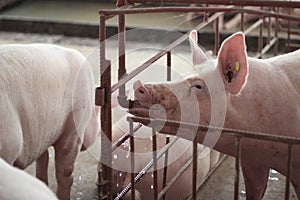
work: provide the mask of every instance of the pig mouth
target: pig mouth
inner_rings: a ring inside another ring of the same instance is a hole
[[[133,115],[139,117],[141,117],[150,118],[149,113],[149,111],[150,107],[148,106],[143,105],[137,100],[129,100],[129,108],[128,112]]]
[[[137,117],[152,118],[155,116],[155,118],[161,118],[162,109],[153,107],[152,105],[145,105],[141,104],[138,100],[129,100],[129,108],[128,112],[133,115]],[[151,115],[150,113],[151,111]]]

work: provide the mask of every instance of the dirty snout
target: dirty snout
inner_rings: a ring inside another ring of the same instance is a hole
[[[156,118],[163,119],[167,119],[167,115],[169,104],[169,103],[165,101],[167,100],[168,92],[165,91],[168,89],[161,84],[153,85],[151,84],[147,85],[143,84],[140,80],[138,80],[133,85],[135,100],[131,102],[129,112],[130,113],[134,115],[139,117]]]
[[[150,90],[139,80],[133,83],[135,84],[133,85],[135,100],[139,102],[135,102],[138,103],[142,106],[146,107],[150,107],[151,105],[151,99],[152,101]]]

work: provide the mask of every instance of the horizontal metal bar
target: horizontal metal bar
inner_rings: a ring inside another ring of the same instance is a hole
[[[121,78],[117,83],[112,86],[111,91],[113,92],[133,78],[147,68],[156,61],[166,54],[167,54],[173,49],[179,45],[183,42],[189,37],[189,33],[186,33],[169,45],[163,50],[162,50],[145,62],[136,68],[131,72],[127,75]],[[217,18],[223,14],[224,13],[216,13],[209,18],[207,22],[203,22],[194,28],[195,30],[199,30],[203,28],[212,22]]]
[[[242,138],[244,137],[262,140],[266,140],[271,141],[280,142],[292,144],[300,144],[300,138],[293,137],[289,136],[277,135],[273,135],[268,133],[264,133],[247,131],[218,127],[208,126],[206,125],[196,124],[185,122],[181,122],[169,120],[161,119],[154,119],[139,117],[127,117],[134,121],[139,121],[137,122],[143,121],[143,123],[147,123],[148,125],[151,121],[151,126],[155,126],[164,124],[166,126],[170,126],[172,127],[179,126],[183,128],[198,128],[199,131],[207,131],[208,129],[222,131],[222,134],[224,134]]]
[[[115,10],[107,9],[99,10],[100,15],[104,14],[105,15],[118,14],[122,13],[123,14],[129,14],[150,13],[171,12],[208,12],[212,13],[217,12],[242,12],[252,14],[267,16],[271,17],[275,17],[288,20],[296,21],[300,21],[300,17],[298,16],[291,15],[272,12],[270,11],[253,9],[237,7],[230,6],[232,7],[153,7],[143,8],[125,9],[121,9]],[[268,4],[268,6],[272,5],[273,6],[272,4]],[[300,9],[300,5],[299,3],[299,7]]]
[[[300,7],[300,2],[298,1],[285,1],[283,0],[279,1],[273,0],[268,1],[260,0],[183,0],[185,1],[179,0],[127,0],[128,3],[151,3],[149,2],[165,4],[166,3],[170,3],[199,4],[204,4],[223,5],[231,5],[250,6],[270,6],[270,5],[278,7],[288,7],[292,8],[296,7]]]

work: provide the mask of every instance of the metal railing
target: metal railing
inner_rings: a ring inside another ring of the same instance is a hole
[[[292,44],[292,33],[300,34],[291,28],[290,21],[296,21],[300,22],[300,17],[279,13],[279,8],[300,8],[300,1],[286,1],[222,0],[185,0],[184,2],[180,0],[152,0],[148,1],[144,0],[119,0],[117,3],[118,8],[111,10],[99,10],[100,18],[99,32],[100,46],[100,86],[96,91],[96,104],[101,106],[101,128],[105,134],[103,137],[107,137],[111,142],[112,138],[112,126],[111,95],[114,91],[119,90],[119,101],[121,106],[128,107],[128,102],[125,92],[125,84],[130,80],[164,56],[166,57],[166,63],[168,67],[167,80],[171,80],[171,66],[172,50],[183,42],[187,40],[189,33],[186,33],[153,56],[127,74],[125,49],[126,45],[125,32],[126,28],[125,15],[144,13],[167,12],[197,12],[206,13],[203,18],[202,22],[193,28],[198,31],[214,23],[215,54],[219,52],[220,41],[219,18],[226,13],[241,13],[241,24],[240,29],[247,35],[254,30],[258,31],[258,38],[257,53],[255,57],[260,58],[273,48],[273,55],[278,55],[279,33],[286,33],[286,46],[288,51],[293,47],[298,47],[298,44]],[[289,154],[287,166],[290,170],[291,153],[292,146],[300,144],[300,139],[287,137],[283,137],[265,134],[259,134],[234,130],[222,129],[222,134],[229,134],[236,137],[236,145],[237,155],[235,163],[235,170],[234,199],[238,199],[240,166],[240,141],[244,138],[252,138],[282,142],[287,144]],[[119,54],[118,81],[115,85],[111,85],[111,62],[106,59],[106,20],[116,16],[118,17]],[[115,198],[118,199],[131,189],[134,194],[135,184],[146,172],[150,167],[154,168],[153,189],[155,199],[162,199],[176,178],[167,184],[164,176],[164,189],[158,194],[156,166],[157,160],[161,158],[163,154],[167,154],[169,149],[174,142],[166,141],[166,151],[157,155],[156,150],[156,142],[155,127],[152,127],[153,131],[153,158],[151,162],[147,164],[143,170],[135,176],[135,174],[131,174],[131,183]],[[118,141],[113,146],[101,140],[101,157],[105,157],[106,161],[111,163],[113,150],[123,142],[130,138],[130,150],[134,153],[134,140],[133,135],[135,131],[139,129],[141,125],[137,127],[133,127],[132,121],[138,118],[129,119],[130,128],[130,132],[126,134]],[[100,199],[112,199],[112,168],[103,164],[101,170],[98,174],[99,183],[98,188]],[[197,140],[193,140],[193,155],[188,162],[178,173],[175,178],[180,176],[189,165],[193,163],[193,190],[191,198],[196,200],[197,192],[195,173],[197,173]],[[244,13],[259,15],[259,19],[246,29],[244,22]],[[150,3],[148,2],[161,3],[166,3],[165,7],[138,7],[134,5],[137,3]],[[264,29],[263,22],[263,17],[275,17],[276,19],[274,27],[269,26]],[[290,171],[287,171],[285,199],[289,199]],[[212,127],[208,127],[192,124],[186,124],[181,122],[180,125],[188,128],[197,126],[198,130],[205,130]],[[289,26],[285,29],[280,29],[278,19],[284,19],[289,21]],[[191,7],[186,5],[192,3],[203,4],[207,7]],[[164,122],[171,126],[178,126],[180,122],[172,122]],[[261,9],[262,5],[269,8],[271,4],[273,8],[269,11]],[[134,171],[134,157],[131,157],[132,171]],[[250,9],[245,6],[255,6],[257,9]],[[168,6],[168,3],[176,3],[176,6]],[[266,35],[262,32],[267,28]],[[224,5],[224,7],[215,7],[218,5]],[[131,199],[136,199],[133,194]],[[164,175],[168,171],[166,167]],[[158,119],[154,124],[159,123]],[[212,14],[210,17],[208,13]]]

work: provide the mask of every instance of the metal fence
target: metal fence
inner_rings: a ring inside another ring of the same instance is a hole
[[[257,53],[255,57],[260,58],[272,49],[274,55],[278,55],[278,47],[280,36],[285,38],[287,51],[300,47],[299,43],[293,39],[293,35],[300,36],[300,30],[291,27],[291,22],[295,21],[300,22],[300,17],[288,14],[280,13],[280,8],[300,8],[300,1],[274,1],[252,0],[187,0],[183,1],[179,0],[120,0],[116,3],[118,8],[111,10],[100,10],[100,27],[99,31],[100,47],[100,87],[96,91],[96,104],[101,106],[101,128],[109,140],[112,140],[112,122],[111,99],[111,93],[119,89],[119,101],[121,106],[128,107],[128,102],[125,92],[125,84],[141,72],[146,69],[162,57],[166,57],[166,63],[168,67],[168,75],[167,80],[171,80],[170,71],[172,65],[171,60],[172,54],[172,50],[187,39],[189,33],[185,34],[170,44],[166,48],[155,55],[129,73],[127,74],[125,49],[126,45],[125,32],[126,28],[125,15],[141,13],[170,12],[196,12],[204,13],[203,21],[193,28],[198,31],[209,25],[214,23],[214,37],[215,42],[214,53],[218,53],[220,42],[219,18],[227,13],[241,13],[241,22],[240,29],[244,32],[246,36],[252,31],[258,28],[258,36]],[[278,136],[225,129],[222,129],[222,134],[229,134],[236,137],[236,148],[237,156],[235,160],[235,170],[234,199],[238,199],[239,184],[240,176],[240,141],[244,138],[254,138],[262,140],[281,142],[287,144],[288,152],[287,167],[288,171],[286,181],[285,199],[289,199],[291,152],[292,146],[300,144],[300,139],[295,138]],[[111,85],[111,61],[106,59],[106,20],[114,17],[118,17],[119,54],[118,81],[115,85]],[[131,182],[119,195],[116,199],[121,198],[124,194],[130,190],[134,191],[136,182],[143,176],[144,172],[153,167],[154,171],[153,185],[154,199],[162,199],[173,183],[163,184],[166,186],[159,194],[157,187],[157,173],[155,172],[157,160],[163,155],[156,153],[156,144],[155,125],[153,128],[153,160],[145,166],[142,172],[137,174],[131,174]],[[103,164],[98,174],[98,190],[100,199],[112,199],[112,168]],[[112,152],[116,147],[129,138],[130,140],[131,151],[134,152],[134,141],[133,134],[141,125],[137,127],[133,127],[133,122],[139,118],[135,117],[129,119],[130,128],[130,132],[126,134],[113,146],[101,139],[101,156],[110,162],[112,161]],[[200,130],[206,130],[213,127],[209,127],[181,122],[175,122],[167,121],[165,125],[173,126],[180,125],[189,128],[196,127]],[[194,152],[189,164],[193,163],[193,177],[196,177],[197,169],[197,142],[195,138],[193,142]],[[245,27],[244,18],[245,13],[257,15],[259,19],[246,29]],[[263,17],[275,17],[275,26],[263,27]],[[197,197],[196,178],[193,178],[193,190],[191,198],[196,199]],[[150,6],[144,7],[139,6],[146,3],[164,3],[163,7]],[[283,28],[279,26],[279,19],[283,19],[288,21],[287,27]],[[192,7],[188,4],[203,4],[203,7]],[[187,167],[183,166],[182,170],[178,172],[178,177]],[[134,155],[131,158],[132,167],[134,167]],[[160,122],[156,120],[152,125]],[[252,6],[255,8],[250,8],[245,6]],[[171,146],[172,142],[166,145]],[[131,199],[135,199],[134,194]],[[261,9],[266,7],[269,9]]]

